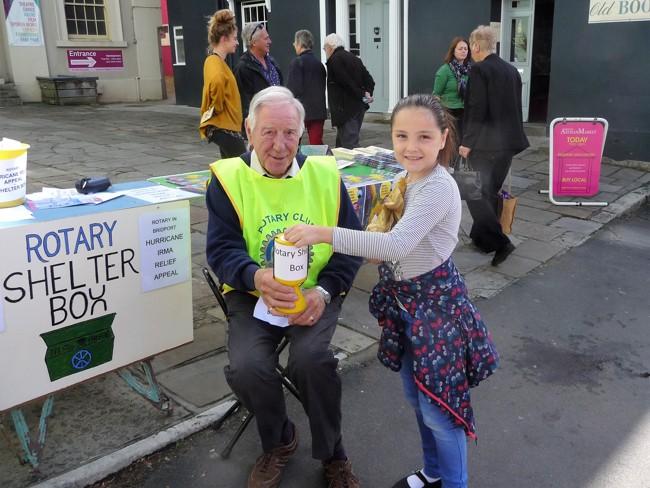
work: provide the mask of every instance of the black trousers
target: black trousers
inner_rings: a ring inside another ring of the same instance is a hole
[[[359,139],[360,131],[366,110],[362,110],[352,117],[342,125],[337,126],[336,147],[341,147],[351,149],[359,146]]]
[[[502,231],[498,216],[498,194],[509,171],[513,156],[512,152],[487,152],[471,151],[469,162],[474,169],[481,172],[483,198],[480,200],[466,201],[473,220],[473,225],[470,233],[470,237],[478,248],[487,253],[497,251],[510,242],[508,238]]]
[[[242,154],[247,151],[244,139],[240,136],[238,134],[216,128],[206,130],[206,135],[209,141],[216,144],[219,148],[220,156],[222,159],[240,156]]]
[[[259,434],[264,453],[283,444],[282,437],[288,420],[283,389],[279,375],[274,369],[279,360],[274,351],[285,334],[290,338],[288,366],[289,377],[299,390],[304,409],[308,417],[312,436],[312,455],[315,459],[328,460],[341,448],[341,383],[337,370],[338,361],[328,347],[334,333],[342,302],[341,298],[335,297],[327,307],[321,319],[311,327],[302,326],[276,327],[254,318],[253,311],[257,298],[247,293],[234,291],[225,294],[229,312],[229,332],[228,343],[230,364],[225,370],[227,382],[247,409],[255,414]]]

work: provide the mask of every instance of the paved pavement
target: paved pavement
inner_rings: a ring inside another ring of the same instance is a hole
[[[109,374],[57,394],[39,474],[19,464],[6,436],[0,436],[0,487],[22,487],[43,479],[60,480],[59,486],[78,486],[95,481],[141,456],[200,429],[220,415],[229,392],[221,370],[226,363],[224,319],[199,271],[205,264],[204,250],[207,212],[200,198],[191,203],[193,271],[194,343],[156,357],[153,363],[159,382],[174,403],[174,413],[165,416],[129,389],[117,375]],[[37,191],[43,186],[71,187],[80,176],[108,175],[114,183],[203,169],[217,157],[216,146],[198,143],[196,109],[156,103],[61,107],[36,104],[0,109],[0,136],[12,137],[31,144],[28,160],[28,191]],[[498,269],[490,266],[491,255],[483,255],[468,245],[467,234],[472,223],[468,212],[464,211],[461,240],[453,258],[464,274],[474,298],[491,298],[513,282],[545,265],[549,260],[584,242],[605,224],[647,200],[650,190],[650,164],[636,161],[606,162],[602,167],[601,193],[595,198],[612,202],[608,207],[554,207],[537,191],[548,185],[548,146],[544,137],[531,137],[532,146],[514,159],[512,185],[519,202],[512,238],[518,249]],[[343,309],[333,345],[345,367],[372,355],[379,331],[367,310],[367,297],[376,277],[375,266],[363,266]],[[362,145],[390,146],[388,124],[368,121],[362,129]],[[37,402],[23,409],[34,424],[41,407]],[[12,433],[8,415],[0,415],[0,432]],[[326,143],[334,144],[334,133],[326,130]],[[87,467],[67,475],[81,464]]]
[[[479,435],[478,443],[468,443],[470,488],[650,488],[650,458],[647,453],[647,439],[650,434],[650,337],[647,332],[650,303],[647,299],[650,259],[650,204],[631,216],[609,224],[584,245],[570,251],[528,275],[490,300],[478,299],[477,304],[493,335],[501,357],[500,369],[471,393]],[[373,358],[367,363],[343,372],[343,433],[346,450],[363,487],[387,488],[403,475],[422,466],[414,413],[403,398],[399,376],[388,370]],[[226,461],[217,455],[237,423],[233,420],[219,430],[208,429],[147,458],[97,484],[92,488],[229,488],[245,486],[246,477],[260,450],[255,429],[249,429]],[[297,401],[288,398],[289,416],[297,423],[300,447],[287,466],[281,488],[325,488],[321,467],[311,458],[308,422]]]

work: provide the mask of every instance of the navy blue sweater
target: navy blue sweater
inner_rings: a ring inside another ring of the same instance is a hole
[[[226,283],[239,291],[255,291],[254,274],[260,267],[248,254],[237,214],[231,202],[217,178],[212,177],[206,195],[206,202],[209,213],[206,249],[208,264],[222,283]],[[362,262],[361,258],[334,253],[327,264],[321,271],[318,277],[318,284],[327,290],[333,297],[348,291]],[[344,184],[341,181],[338,226],[360,231],[361,227]],[[297,153],[296,159],[300,168],[305,163],[306,156]],[[250,153],[246,153],[241,156],[245,163],[250,166]]]

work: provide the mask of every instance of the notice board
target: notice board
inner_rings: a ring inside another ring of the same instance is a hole
[[[189,204],[186,200],[44,221],[0,229],[3,253],[0,263],[0,412],[192,341],[193,333]]]

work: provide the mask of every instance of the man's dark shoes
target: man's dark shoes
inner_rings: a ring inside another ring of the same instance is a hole
[[[325,477],[328,483],[328,488],[359,488],[360,484],[358,479],[352,471],[350,460],[334,460],[324,464],[325,473]]]
[[[491,266],[497,266],[505,261],[508,256],[515,250],[515,246],[510,242],[505,245],[497,250],[491,262]]]
[[[248,488],[273,488],[278,487],[282,476],[283,470],[287,463],[290,456],[294,454],[298,447],[297,432],[294,426],[294,432],[293,439],[288,444],[277,447],[268,452],[263,454],[257,459],[248,479]]]
[[[423,484],[423,488],[442,488],[442,482],[440,479],[434,482],[430,482],[422,475],[421,471],[417,471],[403,478],[394,484],[392,488],[409,488],[410,486],[407,480],[409,476],[415,475],[421,480]]]

